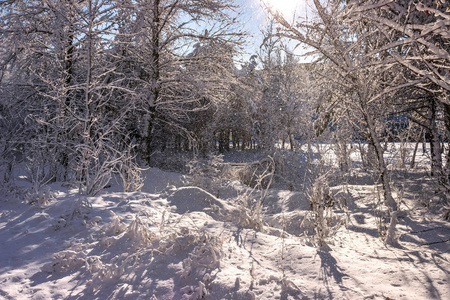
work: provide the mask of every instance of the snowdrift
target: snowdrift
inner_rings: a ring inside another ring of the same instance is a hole
[[[241,220],[244,216],[240,202],[234,195],[239,195],[238,187],[224,200],[196,186],[184,186],[181,175],[151,168],[146,174],[147,180],[142,192],[124,193],[114,186],[95,197],[81,197],[76,191],[60,183],[53,183],[39,201],[26,201],[23,197],[27,188],[27,182],[18,180],[14,189],[3,187],[0,203],[0,241],[2,251],[0,255],[0,298],[7,299],[446,299],[450,290],[450,264],[449,243],[443,242],[450,234],[450,225],[446,222],[431,218],[405,194],[403,214],[399,224],[401,248],[387,248],[377,237],[371,185],[349,185],[344,193],[352,213],[338,212],[332,222],[348,217],[346,224],[342,223],[335,235],[328,240],[329,251],[317,249],[313,242],[311,224],[307,222],[310,211],[309,203],[303,193],[272,189],[265,201],[263,227],[259,232]],[[343,187],[335,187],[330,190],[335,195],[343,193]]]

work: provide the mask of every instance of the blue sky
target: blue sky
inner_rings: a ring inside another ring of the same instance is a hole
[[[264,8],[264,4],[272,6],[272,8],[279,10],[284,15],[287,20],[292,20],[295,11],[297,15],[304,15],[306,10],[306,0],[263,0],[244,0],[236,0],[236,3],[241,6],[242,13],[241,20],[244,26],[244,29],[253,35],[246,40],[248,45],[246,48],[249,55],[244,56],[246,57],[257,52],[262,41],[261,30],[266,28],[268,23],[268,16],[267,12]]]
[[[248,45],[246,48],[248,52],[256,52],[259,47],[262,40],[260,31],[267,26],[267,14],[264,10],[262,4],[259,0],[236,0],[237,4],[241,7],[242,14],[240,18],[245,30],[251,34],[252,36],[246,39]]]

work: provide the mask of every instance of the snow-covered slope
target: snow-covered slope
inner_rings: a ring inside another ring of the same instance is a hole
[[[48,198],[32,204],[27,203],[18,187],[28,188],[25,181],[16,181],[14,188],[3,187],[0,202],[0,298],[7,299],[294,299],[447,299],[450,294],[450,248],[447,241],[450,235],[450,223],[442,221],[425,212],[414,198],[415,193],[404,193],[399,227],[401,248],[388,248],[377,237],[377,217],[374,211],[374,186],[357,184],[331,188],[334,195],[345,198],[350,211],[348,220],[328,242],[329,249],[318,250],[302,232],[308,229],[309,204],[302,193],[272,189],[265,203],[265,227],[259,232],[248,226],[244,227],[242,208],[234,198],[221,199],[197,187],[183,186],[181,175],[150,168],[146,175],[146,183],[142,192],[122,193],[115,185],[95,197],[81,198],[76,192],[60,183],[53,183],[48,191],[39,196]],[[336,219],[345,219],[345,211],[337,212]]]

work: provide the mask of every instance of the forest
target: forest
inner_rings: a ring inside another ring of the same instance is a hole
[[[0,2],[0,246],[0,299],[446,299],[450,288],[450,2],[443,0],[301,0],[305,12],[287,15],[277,9],[276,1],[256,1],[265,11],[266,26],[257,33],[246,30],[241,1],[225,0],[6,0]],[[258,45],[249,45],[251,34],[259,39]]]

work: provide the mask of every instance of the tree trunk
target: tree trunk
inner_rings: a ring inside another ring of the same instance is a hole
[[[436,107],[437,109],[437,104],[434,98],[430,98],[429,107],[429,129],[430,141],[431,163],[431,175],[437,179],[440,184],[444,183],[442,163],[442,156],[440,140],[439,132],[436,124],[437,118],[437,114]]]
[[[398,206],[392,195],[388,172],[383,155],[384,151],[382,147],[379,139],[376,133],[375,128],[374,120],[368,114],[364,114],[367,122],[371,141],[376,151],[377,158],[378,164],[378,169],[381,181],[383,186],[384,196],[384,203],[389,209],[390,216],[390,220],[388,229],[386,233],[385,242],[390,245],[397,245],[396,229],[396,225],[398,221],[397,217],[398,211]]]
[[[146,159],[148,165],[150,165],[152,150],[153,130],[154,125],[155,121],[156,109],[154,105],[149,105],[149,118],[147,128],[147,136],[145,140],[146,146],[146,155],[145,159]],[[157,92],[156,91],[153,95],[157,94]]]
[[[74,33],[73,24],[69,24],[69,33],[67,39],[67,43],[65,57],[64,67],[65,77],[66,75],[65,84],[66,91],[65,95],[64,116],[64,120],[68,117],[70,113],[69,111],[71,107],[72,98],[71,87],[73,83],[73,77],[74,71],[73,67],[74,49]],[[63,180],[66,181],[68,176],[69,160],[69,155],[67,152],[67,146],[68,133],[72,128],[67,128],[62,124],[61,128],[65,128],[63,130],[62,137],[60,134],[60,139],[64,139],[62,141],[63,147],[60,160],[64,170]]]
[[[151,41],[152,45],[151,61],[152,65],[151,86],[150,101],[148,109],[149,117],[147,129],[146,146],[146,161],[149,166],[151,161],[152,147],[153,133],[154,125],[156,118],[156,106],[159,99],[160,89],[159,85],[160,73],[160,42],[160,14],[159,10],[160,4],[160,0],[154,0],[153,4],[152,17],[152,26],[151,30],[152,32]]]
[[[290,150],[293,151],[294,151],[294,141],[292,137],[292,135],[293,134],[289,133]]]
[[[419,140],[417,140],[415,145],[413,153],[410,164],[410,168],[413,169],[415,168],[415,160],[417,153],[418,147],[420,142],[420,138]]]
[[[369,131],[369,135],[372,145],[375,149],[377,160],[377,167],[383,187],[384,193],[384,203],[393,211],[397,211],[397,204],[393,198],[392,195],[388,171],[384,158],[384,150],[381,145],[381,143],[376,132],[374,120],[372,118],[368,113],[365,113],[364,116],[366,120],[368,129]]]
[[[426,131],[423,131],[422,147],[422,156],[425,156],[425,154],[427,151],[426,143],[427,141]]]
[[[347,141],[343,140],[344,141],[338,141],[338,143],[342,144],[340,145],[341,151],[340,150],[341,159],[340,157],[341,161],[340,167],[342,172],[343,171],[344,173],[348,173],[350,168],[349,161],[349,157],[347,146]]]
[[[443,103],[445,116],[444,120],[446,132],[445,136],[446,136],[447,147],[446,156],[446,160],[445,171],[444,176],[445,174],[447,181],[448,179],[448,174],[450,170],[450,105]]]
[[[92,36],[94,19],[92,9],[92,1],[88,1],[89,25],[87,37],[88,46],[87,44],[87,70],[85,87],[84,94],[84,109],[83,132],[82,134],[83,138],[81,150],[81,162],[79,178],[80,182],[79,193],[86,195],[90,193],[90,188],[91,184],[90,177],[90,158],[89,151],[90,153],[91,130],[91,114],[90,110],[91,94],[92,65]]]

